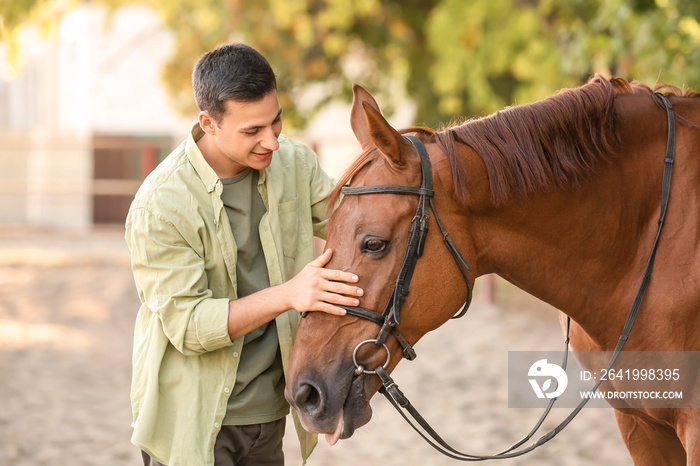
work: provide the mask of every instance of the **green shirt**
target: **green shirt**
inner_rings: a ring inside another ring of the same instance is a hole
[[[283,418],[289,411],[289,406],[284,397],[284,377],[275,321],[264,324],[246,335],[237,372],[236,382],[228,402],[227,412],[222,425],[244,425],[270,422]],[[238,297],[245,297],[269,286],[269,278],[259,233],[259,226],[266,209],[261,196],[257,188],[259,176],[255,170],[248,168],[234,177],[222,179],[223,189],[221,196],[237,247],[237,261],[236,268]]]
[[[133,274],[141,302],[134,333],[133,376],[131,393],[134,432],[131,441],[158,461],[173,466],[214,465],[213,447],[227,410],[227,402],[236,381],[244,337],[231,342],[228,332],[228,302],[238,297],[236,270],[237,249],[221,196],[222,184],[195,144],[204,133],[196,124],[191,135],[148,176],[136,195],[126,220],[126,240],[131,252]],[[282,135],[269,167],[259,173],[258,190],[267,210],[259,224],[260,239],[271,285],[281,284],[295,275],[314,258],[313,235],[323,237],[328,215],[326,199],[334,183],[320,168],[317,157],[309,148]],[[275,319],[283,368],[286,374],[293,339],[299,322],[299,313],[291,309]],[[293,411],[304,460],[308,457],[316,442],[316,436],[305,432]]]

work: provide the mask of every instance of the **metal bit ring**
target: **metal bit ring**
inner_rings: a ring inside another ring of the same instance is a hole
[[[370,343],[377,344],[377,339],[368,339],[358,344],[354,350],[352,356],[353,362],[356,368],[355,373],[357,376],[363,373],[372,374],[376,374],[376,371],[368,370],[362,365],[357,363],[357,353],[360,347],[365,344]],[[385,370],[390,361],[390,351],[386,344],[382,344],[387,354],[386,362],[382,366]]]

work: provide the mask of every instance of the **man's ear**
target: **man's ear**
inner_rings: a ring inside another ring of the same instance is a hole
[[[215,134],[217,126],[216,120],[206,111],[201,111],[198,116],[200,126],[201,126],[202,130],[211,135]]]

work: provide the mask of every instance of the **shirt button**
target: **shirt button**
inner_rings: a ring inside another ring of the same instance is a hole
[[[231,391],[229,387],[225,387],[224,390],[224,392],[228,394]]]
[[[214,425],[215,428],[219,428],[220,427],[220,423],[216,422]]]
[[[233,355],[233,357],[237,357],[235,358],[239,357],[239,353],[238,352],[234,352]]]

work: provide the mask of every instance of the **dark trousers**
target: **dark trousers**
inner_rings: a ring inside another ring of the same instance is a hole
[[[286,423],[285,417],[283,419],[269,423],[239,426],[223,426],[217,437],[214,448],[215,466],[254,466],[259,465],[284,466],[284,456],[282,446]],[[144,466],[166,466],[154,460],[147,454],[142,451]]]

